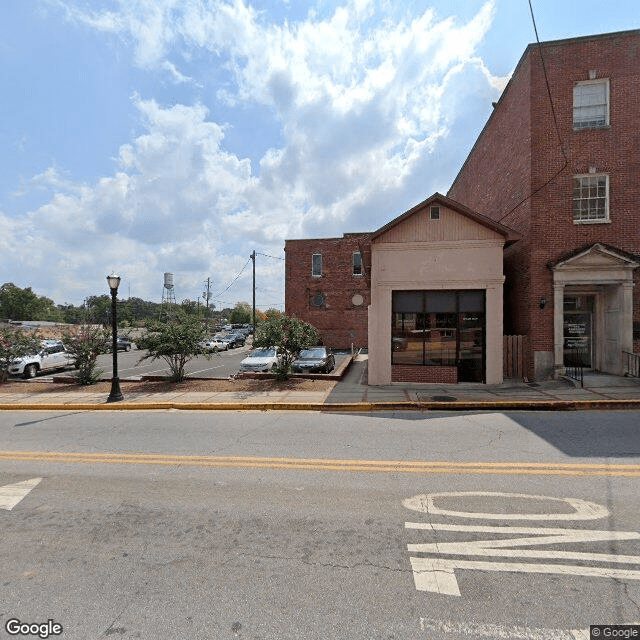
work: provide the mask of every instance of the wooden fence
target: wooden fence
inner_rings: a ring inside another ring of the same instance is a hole
[[[528,367],[527,356],[528,337],[524,335],[505,335],[503,338],[503,375],[504,379],[515,379],[522,380],[527,374]]]

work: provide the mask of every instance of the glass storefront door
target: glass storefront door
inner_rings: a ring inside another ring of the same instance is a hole
[[[594,344],[593,325],[593,315],[596,298],[592,295],[565,295],[564,300],[563,333],[564,351],[564,364],[579,364],[590,369],[593,365],[593,348]]]
[[[392,364],[427,366],[457,366],[459,382],[483,382],[485,378],[485,290],[474,291],[393,291],[392,306]]]

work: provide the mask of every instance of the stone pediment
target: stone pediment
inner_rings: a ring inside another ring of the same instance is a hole
[[[578,270],[601,271],[627,269],[633,269],[640,265],[629,256],[629,255],[598,243],[586,249],[559,261],[555,265],[551,265],[551,269],[555,272],[562,271],[574,271]]]

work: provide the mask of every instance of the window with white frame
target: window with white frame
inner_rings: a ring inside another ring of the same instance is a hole
[[[609,79],[602,79],[597,80],[579,82],[574,85],[573,94],[573,125],[574,129],[596,128],[609,126]]]
[[[312,254],[312,276],[317,277],[322,277],[322,254]]]
[[[605,174],[589,174],[585,175],[574,176],[573,181],[573,215],[574,223],[607,222],[609,219],[609,176]]]
[[[357,252],[353,252],[352,257],[352,274],[355,276],[359,276],[363,275],[363,270],[362,255],[358,250]]]

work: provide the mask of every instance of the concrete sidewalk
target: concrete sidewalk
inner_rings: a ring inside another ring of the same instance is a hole
[[[533,383],[518,382],[510,380],[498,385],[486,385],[478,383],[462,383],[454,385],[402,383],[374,387],[367,385],[367,355],[358,355],[344,375],[331,391],[306,392],[289,390],[261,392],[195,392],[127,393],[123,402],[107,403],[104,393],[93,393],[89,390],[43,393],[0,393],[0,410],[143,410],[166,409],[201,410],[276,410],[331,411],[428,410],[537,410],[640,409],[640,379],[621,377],[595,373],[586,373],[583,388],[568,379]]]

